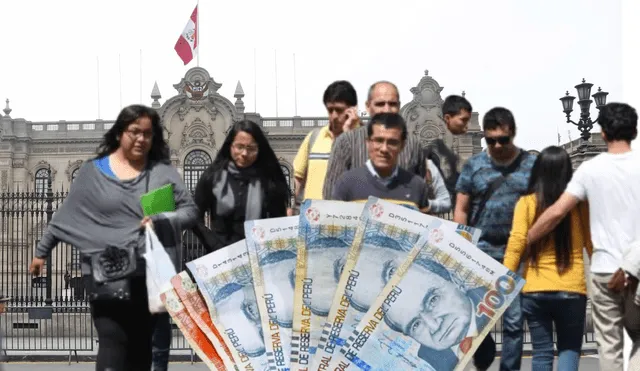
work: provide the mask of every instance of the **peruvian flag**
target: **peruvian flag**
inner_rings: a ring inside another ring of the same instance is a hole
[[[196,5],[189,20],[186,25],[174,48],[178,55],[186,66],[193,58],[198,45],[197,34],[198,34],[197,29],[198,28],[197,21],[197,16],[198,6]]]

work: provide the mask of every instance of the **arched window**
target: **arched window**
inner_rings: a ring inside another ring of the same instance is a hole
[[[79,169],[80,168],[77,168],[73,170],[71,174],[71,181],[72,183],[75,179],[78,173]]]
[[[185,156],[184,165],[184,181],[187,188],[192,194],[194,193],[199,179],[202,174],[213,161],[207,152],[200,150],[193,150]]]
[[[46,193],[48,180],[49,178],[48,173],[48,169],[43,168],[38,170],[37,171],[35,175],[35,190],[36,194],[40,195],[44,195]]]

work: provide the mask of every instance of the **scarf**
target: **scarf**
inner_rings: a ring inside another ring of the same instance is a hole
[[[230,214],[235,207],[235,196],[229,182],[229,175],[239,180],[244,180],[249,183],[245,211],[245,220],[253,220],[260,219],[262,215],[262,202],[263,196],[261,184],[257,171],[253,166],[239,169],[233,161],[229,161],[226,169],[222,169],[218,180],[213,186],[213,194],[216,199],[216,214],[223,216]]]

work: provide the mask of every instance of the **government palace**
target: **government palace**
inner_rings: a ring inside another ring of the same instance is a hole
[[[187,187],[193,191],[201,173],[214,159],[232,123],[244,119],[252,120],[262,127],[279,159],[284,172],[292,186],[293,160],[304,137],[311,130],[328,124],[327,117],[262,117],[258,112],[245,112],[243,87],[238,83],[232,100],[217,93],[222,84],[214,80],[205,68],[196,67],[189,70],[179,82],[173,85],[176,94],[160,104],[161,95],[156,83],[153,89],[150,104],[159,112],[167,141],[171,149],[171,160],[183,177]],[[12,119],[8,99],[4,114],[0,114],[0,193],[15,190],[31,190],[41,194],[46,190],[50,168],[53,191],[67,190],[82,162],[94,156],[104,133],[110,129],[114,122],[109,120],[32,122],[21,118]],[[461,163],[472,155],[481,151],[481,133],[478,114],[473,112],[467,135],[454,137],[446,130],[441,111],[443,87],[426,72],[411,90],[411,100],[401,108],[401,113],[407,122],[409,131],[417,136],[425,148],[436,138],[442,138],[462,159]],[[443,171],[450,172],[444,164]]]

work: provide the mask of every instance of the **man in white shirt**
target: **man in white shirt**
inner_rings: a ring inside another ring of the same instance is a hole
[[[528,233],[528,244],[534,243],[548,235],[579,201],[589,200],[591,234],[594,248],[591,260],[592,304],[595,333],[599,349],[600,369],[610,371],[623,371],[623,327],[633,342],[628,370],[640,370],[640,306],[634,300],[638,283],[637,272],[628,272],[623,269],[626,260],[637,259],[640,237],[640,152],[631,150],[631,142],[636,139],[638,115],[633,107],[620,103],[608,103],[600,112],[598,122],[602,129],[601,134],[609,150],[582,164],[577,170],[563,195],[539,217]]]

